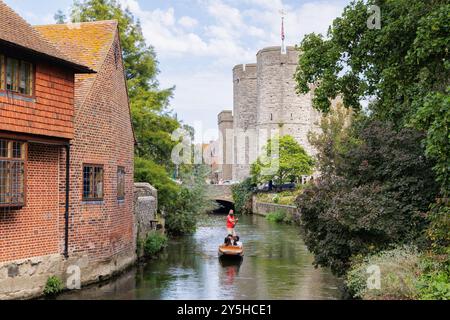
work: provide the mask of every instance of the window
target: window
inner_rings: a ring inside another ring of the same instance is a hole
[[[25,171],[26,151],[27,145],[23,142],[0,139],[0,207],[14,207],[23,206],[25,201]]]
[[[118,200],[124,200],[125,196],[125,168],[123,167],[118,167],[117,172],[117,196]]]
[[[83,165],[83,200],[88,201],[99,201],[103,200],[103,185],[104,171],[103,166],[99,165]]]
[[[31,63],[12,58],[6,57],[0,54],[0,89],[10,91],[21,94],[29,96],[33,96],[33,66]]]

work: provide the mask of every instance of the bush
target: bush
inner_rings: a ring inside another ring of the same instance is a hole
[[[208,198],[206,186],[207,167],[202,165],[194,166],[191,171],[190,171],[182,177],[183,183],[177,195],[165,208],[165,218],[166,230],[172,235],[178,235],[191,234],[195,232],[199,215],[211,211],[215,208],[215,203]]]
[[[361,262],[354,263],[348,272],[346,278],[346,284],[350,294],[354,297],[371,300],[376,299],[416,299],[419,295],[417,284],[420,271],[420,257],[416,247],[410,246],[397,247],[398,248],[365,257]],[[381,284],[380,289],[369,289],[367,285],[368,278],[374,274],[368,272],[368,267],[375,266],[379,267]]]
[[[266,219],[271,222],[280,223],[292,224],[293,222],[293,217],[285,211],[283,210],[277,210],[277,211],[267,214]]]
[[[247,178],[242,182],[238,184],[232,186],[232,194],[236,213],[241,214],[248,214],[252,212],[251,204],[251,200],[253,192],[255,186],[252,182],[252,178]]]
[[[165,235],[161,233],[156,231],[153,231],[148,234],[144,243],[144,252],[146,256],[152,256],[160,252],[166,245],[168,240],[166,236]]]
[[[450,257],[448,253],[446,255],[440,256],[430,255],[423,258],[421,263],[422,273],[418,281],[419,298],[425,300],[450,300]]]
[[[63,288],[64,288],[62,282],[59,278],[55,276],[52,276],[48,278],[45,286],[43,291],[45,295],[55,295],[61,292],[62,292]]]
[[[412,129],[395,130],[387,124],[374,121],[357,122],[352,128],[352,136],[345,142],[341,142],[338,150],[334,150],[331,164],[322,159],[319,164],[326,164],[318,169],[324,174],[315,185],[308,188],[298,197],[297,202],[301,217],[301,224],[305,232],[305,242],[309,249],[315,256],[315,264],[328,267],[337,275],[343,275],[350,266],[350,258],[357,255],[365,256],[389,249],[394,245],[413,243],[421,246],[425,243],[424,232],[427,226],[426,214],[439,189],[432,170],[433,164],[425,158],[423,147],[417,142],[423,138],[423,134]],[[319,140],[333,148],[333,141]]]

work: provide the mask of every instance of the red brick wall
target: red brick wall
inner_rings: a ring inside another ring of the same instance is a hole
[[[74,137],[71,142],[70,193],[70,210],[69,255],[87,255],[91,261],[107,259],[116,254],[133,252],[134,244],[133,225],[134,221],[133,204],[133,176],[134,138],[132,129],[122,61],[116,61],[114,53],[115,43],[107,55],[104,65],[99,71],[88,96],[75,101],[74,126]],[[19,210],[7,209],[0,213],[0,262],[64,252],[65,210],[65,152],[63,146],[50,146],[30,144],[28,158],[26,206]],[[83,163],[104,165],[104,201],[96,203],[86,203],[82,201],[83,177]],[[125,167],[126,173],[125,186],[126,190],[125,199],[121,201],[117,200],[117,166]],[[41,102],[52,97],[42,94],[38,94],[37,102]],[[48,133],[61,128],[55,125],[46,129]],[[32,126],[33,133],[38,133]]]
[[[11,261],[20,259],[57,253],[59,252],[60,236],[59,237],[58,225],[60,217],[58,213],[59,200],[65,201],[58,198],[58,178],[59,170],[58,166],[61,147],[35,144],[30,143],[28,147],[28,159],[26,173],[27,181],[26,205],[23,209],[17,210],[8,209],[6,208],[0,209],[0,261]]]
[[[42,62],[35,63],[36,72],[35,83],[35,97],[23,99],[15,99],[11,96],[0,96],[0,130],[4,130],[16,132],[49,136],[70,139],[73,137],[74,91],[74,75],[72,71],[55,66]]]
[[[72,143],[71,158],[71,193],[69,254],[87,254],[91,260],[108,258],[113,255],[134,249],[133,228],[134,217],[133,210],[133,171],[134,139],[132,129],[122,61],[115,61],[114,49],[118,41],[117,36],[115,42],[107,56],[104,65],[98,72],[96,79],[85,101],[75,101],[75,136]],[[82,201],[83,163],[104,165],[104,201],[95,203],[86,203]],[[124,201],[117,201],[117,166],[126,167],[126,193]],[[61,207],[62,217],[64,212]]]

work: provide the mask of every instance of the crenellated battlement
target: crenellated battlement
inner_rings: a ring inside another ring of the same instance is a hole
[[[299,53],[296,47],[290,46],[286,48],[286,53],[282,53],[280,45],[261,49],[256,55],[256,63],[246,64],[240,64],[233,67],[233,82],[234,100],[233,111],[224,111],[219,114],[219,128],[229,127],[231,120],[235,137],[231,141],[239,140],[238,134],[248,135],[251,131],[258,133],[263,131],[278,130],[281,135],[291,135],[302,145],[309,154],[314,155],[316,152],[307,139],[308,132],[318,130],[318,123],[321,115],[313,108],[311,94],[297,95],[296,90],[296,83],[294,77],[298,65]],[[227,146],[228,151],[233,150],[234,163],[232,167],[232,174],[227,173],[223,175],[223,180],[242,180],[250,175],[250,164],[256,159],[249,159],[255,154],[254,149],[262,146],[246,143],[234,143],[233,147]],[[241,163],[238,159],[246,159],[247,163]],[[256,137],[255,141],[264,140]]]

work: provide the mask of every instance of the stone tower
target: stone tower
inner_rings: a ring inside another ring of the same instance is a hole
[[[242,180],[249,176],[250,170],[251,154],[251,145],[255,143],[257,118],[257,64],[248,64],[246,65],[238,65],[233,68],[233,79],[234,101],[233,113],[234,117],[234,153],[233,180]]]
[[[219,179],[224,180],[232,180],[233,148],[233,134],[234,130],[233,125],[233,115],[231,110],[226,110],[221,112],[218,116],[219,138],[219,171],[221,171],[221,174],[219,174]]]
[[[305,149],[308,154],[313,156],[317,153],[308,141],[308,132],[319,132],[318,124],[322,115],[312,107],[312,94],[300,95],[296,94],[296,83],[294,77],[298,63],[299,53],[294,47],[286,47],[286,53],[282,53],[282,48],[278,46],[265,48],[257,52],[257,64],[238,65],[233,68],[233,81],[234,99],[233,114],[229,111],[224,111],[219,114],[219,129],[221,136],[225,136],[226,129],[233,128],[233,135],[219,144],[224,159],[229,159],[223,166],[222,176],[224,181],[230,179],[242,181],[250,175],[250,166],[256,159],[262,147],[273,134],[290,135]]]
[[[317,153],[309,143],[307,137],[309,131],[318,131],[317,124],[320,119],[320,113],[312,108],[312,99],[311,94],[299,95],[296,92],[296,83],[294,77],[298,62],[298,51],[293,47],[287,47],[287,53],[282,55],[280,46],[264,48],[257,53],[257,72],[258,76],[257,87],[257,127],[259,134],[267,130],[278,130],[281,135],[290,135],[311,155]]]

